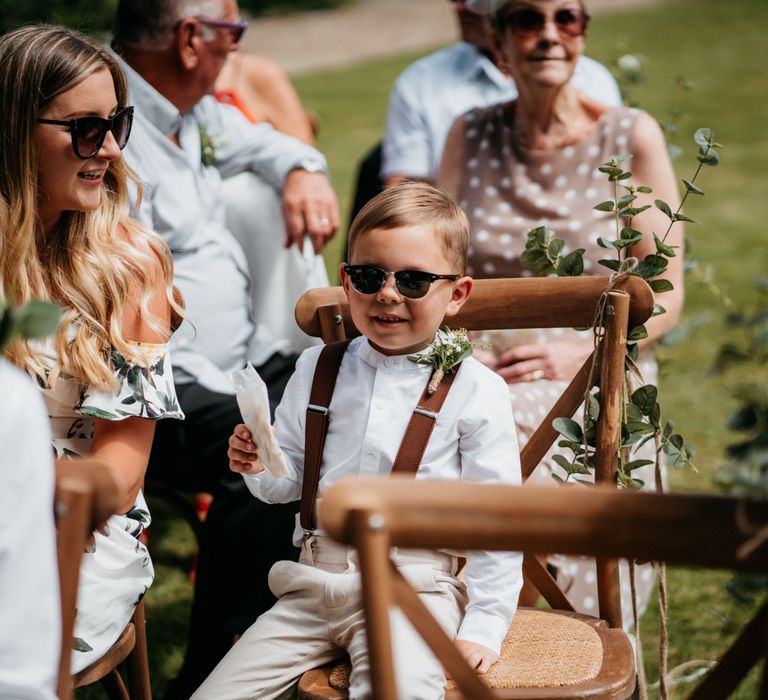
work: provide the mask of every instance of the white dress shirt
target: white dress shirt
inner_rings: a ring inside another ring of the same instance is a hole
[[[211,96],[204,97],[191,111],[182,115],[176,107],[115,54],[127,77],[130,103],[136,107],[132,133],[123,155],[142,183],[141,209],[135,215],[144,225],[160,234],[170,246],[174,261],[174,281],[186,299],[186,321],[171,339],[176,383],[195,381],[215,392],[232,393],[228,373],[250,362],[258,366],[287,345],[252,320],[250,296],[251,280],[242,247],[226,227],[222,178],[246,171],[256,172],[281,192],[286,175],[293,169],[311,165],[326,169],[324,157],[314,148],[274,130],[269,124],[251,124],[235,107],[219,103]],[[214,147],[215,165],[203,164],[202,131]],[[178,147],[167,136],[178,135]]]
[[[414,364],[407,356],[385,356],[374,349],[363,336],[351,342],[342,362],[329,411],[330,420],[322,460],[319,494],[339,479],[351,475],[388,476],[408,422],[430,376],[432,367]],[[441,410],[416,478],[515,484],[521,483],[519,453],[507,387],[500,377],[472,358],[464,361]],[[466,569],[469,603],[457,637],[479,643],[498,652],[512,618],[522,580],[521,570],[522,556],[516,552],[470,552]],[[288,502],[300,499],[304,462],[305,417],[315,366],[321,349],[317,347],[306,350],[301,356],[276,413],[277,438],[283,450],[290,473],[287,478],[275,479],[265,472],[244,477],[253,494],[267,502]],[[303,533],[298,522],[293,541],[299,546]]]
[[[449,129],[457,117],[471,109],[514,100],[518,94],[514,81],[500,72],[489,58],[473,45],[466,43],[459,43],[429,55],[413,63],[398,77],[391,92],[385,133],[382,144],[382,177],[405,175],[435,179]],[[612,106],[621,106],[621,95],[615,80],[608,69],[595,60],[582,56],[578,62],[572,79],[574,87],[596,101]]]
[[[60,597],[53,514],[54,468],[49,424],[39,389],[28,377],[0,358],[0,382],[3,392],[0,416],[0,557],[0,698],[19,700],[55,700],[60,648]]]

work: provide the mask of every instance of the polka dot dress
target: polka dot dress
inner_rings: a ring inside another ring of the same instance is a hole
[[[611,251],[597,246],[598,237],[616,238],[615,222],[611,213],[594,210],[596,204],[614,197],[612,185],[598,167],[617,155],[632,154],[632,134],[639,112],[628,108],[609,108],[581,140],[560,150],[542,151],[521,147],[514,137],[515,102],[472,110],[464,116],[466,166],[459,186],[459,202],[470,220],[472,234],[468,274],[478,278],[532,276],[532,272],[520,264],[529,229],[546,225],[565,241],[564,255],[577,248],[584,248],[585,275],[607,275],[611,272],[597,262],[613,256]],[[509,385],[521,448],[525,444],[566,386],[565,382],[543,380]],[[557,557],[559,576],[569,597],[579,611],[592,614],[597,612],[594,566],[591,561],[570,557]],[[488,334],[495,351],[502,352],[517,343],[543,343],[590,338],[589,334],[569,329],[541,329],[534,331],[504,331]],[[554,467],[562,477],[563,471],[552,462],[554,447],[530,478],[539,483],[554,484],[551,474]],[[638,567],[637,575],[640,603],[643,608],[654,583],[650,566]],[[625,624],[632,620],[628,578],[625,565],[622,571],[622,602]],[[640,368],[647,383],[656,383],[656,365],[650,354],[640,359]],[[653,488],[653,470],[646,468],[633,473]],[[648,445],[650,453],[641,456],[653,459],[653,446]]]
[[[596,246],[598,237],[615,238],[615,224],[611,213],[593,210],[594,205],[613,197],[612,186],[597,168],[615,155],[629,155],[632,151],[631,136],[639,111],[623,108],[609,109],[600,118],[592,130],[579,142],[556,151],[539,151],[521,147],[514,139],[515,102],[474,110],[465,115],[465,151],[467,160],[460,187],[459,202],[470,219],[473,238],[469,274],[479,278],[531,276],[531,272],[520,265],[528,230],[543,225],[549,226],[566,243],[565,252],[581,247],[585,248],[585,273],[590,274],[608,274],[608,270],[597,264],[598,259],[609,257],[609,251]]]

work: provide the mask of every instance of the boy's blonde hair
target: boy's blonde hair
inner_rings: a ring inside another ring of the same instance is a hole
[[[453,272],[464,275],[466,269],[470,231],[466,215],[450,195],[441,189],[424,181],[407,180],[386,189],[368,202],[355,217],[349,232],[347,260],[351,260],[356,242],[363,235],[375,229],[388,229],[425,225],[432,227]]]

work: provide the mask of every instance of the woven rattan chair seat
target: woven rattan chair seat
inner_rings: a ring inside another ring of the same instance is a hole
[[[483,678],[487,685],[492,688],[550,687],[572,685],[591,680],[597,676],[602,666],[603,648],[601,640],[593,626],[573,617],[536,610],[521,609],[517,613],[502,645],[501,658]],[[329,686],[341,691],[349,689],[350,661],[345,658],[332,669],[329,678]],[[456,687],[452,681],[448,681],[445,688],[450,690]]]

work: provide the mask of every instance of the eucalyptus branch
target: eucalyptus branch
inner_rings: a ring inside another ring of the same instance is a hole
[[[703,166],[707,165],[713,167],[718,165],[720,161],[719,155],[716,149],[724,147],[715,141],[714,131],[707,128],[700,128],[695,133],[694,140],[699,146],[699,152],[697,156],[698,165],[691,180],[681,179],[685,187],[685,192],[675,212],[671,212],[668,206],[660,200],[656,200],[656,206],[670,217],[670,222],[661,240],[664,243],[674,223],[678,221],[696,222],[680,214],[683,206],[689,194],[704,196],[704,192],[694,184]]]
[[[631,156],[616,156],[599,167],[612,185],[613,199],[599,203],[593,208],[598,211],[611,212],[615,223],[616,239],[597,238],[599,247],[616,250],[616,259],[603,259],[598,262],[613,271],[614,275],[633,274],[646,280],[655,294],[673,290],[671,281],[659,277],[667,270],[669,258],[677,256],[676,248],[665,243],[673,224],[679,221],[694,222],[680,211],[689,194],[705,195],[695,183],[703,166],[714,166],[719,163],[718,144],[711,129],[698,129],[693,138],[699,147],[697,168],[691,180],[682,179],[686,191],[675,213],[663,200],[656,199],[653,204],[671,220],[662,239],[652,233],[656,250],[634,265],[627,267],[628,251],[643,239],[643,233],[633,228],[634,218],[653,205],[634,206],[638,193],[649,194],[653,191],[649,186],[625,184],[633,174],[620,165]],[[663,453],[673,467],[695,467],[692,461],[694,450],[675,429],[672,420],[662,424],[657,387],[644,383],[633,392],[628,388],[623,392],[621,434],[617,460],[618,481],[625,486],[635,488],[644,486],[643,482],[631,474],[636,469],[653,464],[656,460],[632,459],[630,454],[654,439],[657,455]],[[556,455],[552,458],[566,473],[565,479],[553,473],[553,478],[562,482],[583,482],[579,475],[589,475],[595,464],[594,456],[597,418],[600,409],[599,392],[586,394],[583,426],[569,418],[556,418],[552,425],[562,437],[557,446],[572,452],[573,456]],[[550,228],[543,226],[530,230],[520,263],[542,275],[577,276],[583,274],[583,248],[563,255],[564,243]],[[639,353],[638,342],[648,336],[645,326],[629,330],[626,365],[628,387],[630,387],[629,372],[638,373],[634,363]],[[664,313],[664,307],[656,304],[653,315]],[[597,319],[593,330],[597,334],[601,321]],[[620,187],[627,192],[621,197]]]

